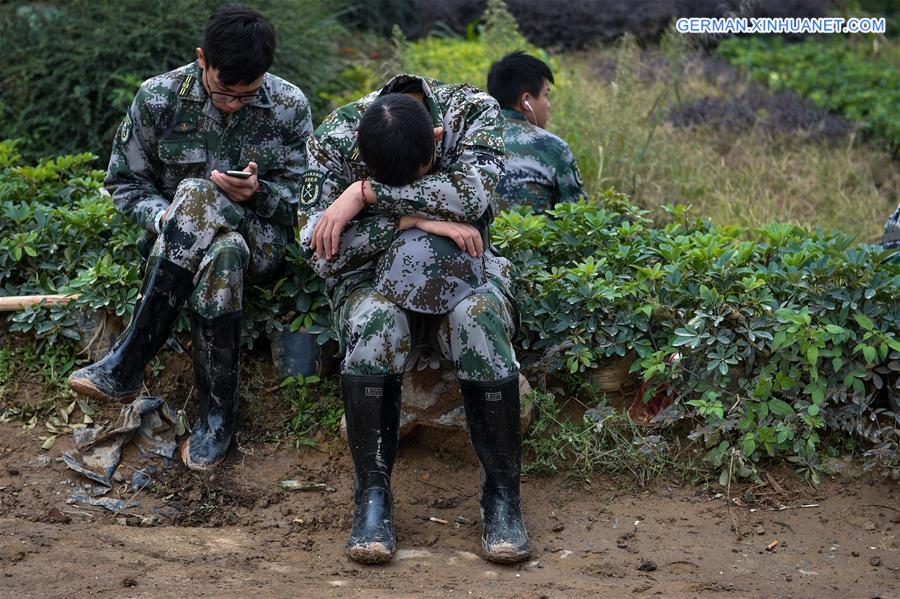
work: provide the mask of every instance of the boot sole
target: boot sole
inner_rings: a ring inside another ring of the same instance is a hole
[[[378,564],[385,563],[391,560],[395,554],[395,550],[391,551],[383,543],[372,543],[364,546],[360,545],[348,547],[347,552],[349,558],[356,562],[364,564]]]
[[[527,560],[531,555],[530,549],[519,549],[511,544],[506,543],[493,546],[489,548],[483,545],[482,548],[482,557],[487,560],[496,563],[507,564],[516,563]]]
[[[224,455],[213,463],[209,464],[203,464],[192,462],[189,457],[189,447],[188,440],[185,440],[182,444],[180,450],[180,454],[183,462],[186,467],[194,471],[208,471],[213,469],[220,465],[224,461],[225,457]]]
[[[136,397],[139,393],[140,389],[125,393],[119,394],[111,394],[99,388],[88,379],[75,379],[69,378],[67,382],[68,387],[77,393],[99,401],[114,401],[125,402]]]

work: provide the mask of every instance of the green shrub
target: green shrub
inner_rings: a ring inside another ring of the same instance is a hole
[[[772,89],[789,89],[810,97],[816,104],[841,113],[848,118],[860,122],[867,133],[887,141],[894,152],[900,151],[900,73],[895,66],[886,61],[870,59],[862,55],[860,50],[845,41],[827,41],[811,39],[795,44],[785,44],[780,37],[768,38],[733,38],[721,43],[717,53],[733,64],[748,71],[753,77],[765,81]]]
[[[141,81],[194,60],[207,17],[222,3],[218,0],[126,1],[100,0],[76,0],[64,2],[0,4],[0,125],[0,138],[22,138],[21,153],[32,159],[43,155],[89,151],[106,161],[112,137]],[[321,118],[327,106],[313,91],[335,80],[340,69],[335,40],[343,33],[328,5],[320,0],[263,0],[253,4],[274,23],[280,39],[272,71],[301,87],[308,95],[317,118]]]
[[[108,309],[121,316],[130,314],[139,285],[138,256],[135,243],[140,232],[115,210],[111,201],[100,192],[103,174],[91,166],[96,157],[86,154],[46,159],[33,166],[23,164],[13,144],[0,142],[0,295],[15,295],[81,293],[81,298],[65,307],[29,307],[15,316],[12,330],[34,332],[53,341],[59,335],[74,339],[80,336],[72,313],[83,308]]]
[[[102,311],[128,320],[140,288],[142,259],[136,247],[142,232],[117,210],[109,197],[100,191],[104,172],[91,168],[96,156],[84,154],[42,160],[36,166],[24,165],[13,144],[0,141],[0,296],[79,293],[77,299],[64,306],[29,306],[13,315],[12,331],[32,333],[53,343],[59,336],[75,340],[80,339],[78,312]],[[323,344],[334,337],[324,292],[324,283],[305,263],[298,246],[291,246],[285,269],[277,281],[256,287],[245,295],[244,341],[252,347],[257,338],[274,330],[308,328]]]
[[[884,262],[890,253],[876,246],[856,245],[849,236],[836,232],[813,231],[777,223],[764,228],[722,227],[688,219],[684,207],[670,208],[674,222],[658,229],[622,195],[607,191],[600,202],[561,204],[547,216],[521,211],[503,213],[492,228],[493,242],[521,268],[522,314],[521,361],[531,364],[562,347],[555,365],[576,374],[633,349],[638,357],[631,368],[651,383],[647,396],[663,388],[676,402],[663,418],[666,423],[686,419],[694,424],[693,436],[711,448],[708,459],[719,466],[733,446],[749,462],[776,455],[799,461],[812,477],[818,470],[817,453],[827,447],[825,434],[833,432],[870,443],[869,460],[900,476],[900,415],[888,409],[900,399],[900,265]]]

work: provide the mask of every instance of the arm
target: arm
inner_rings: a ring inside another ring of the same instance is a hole
[[[363,265],[388,248],[396,237],[399,223],[396,217],[366,213],[350,222],[340,231],[335,253],[328,257],[320,244],[317,248],[313,242],[313,232],[326,210],[341,196],[360,195],[357,207],[362,210],[363,204],[358,182],[354,188],[350,179],[349,169],[341,151],[342,135],[330,136],[330,132],[321,130],[319,138],[310,138],[307,144],[309,169],[303,176],[299,204],[300,243],[313,269],[324,278],[333,277]],[[330,123],[326,121],[323,128]]]
[[[574,157],[568,145],[564,144],[560,164],[556,170],[557,202],[573,202],[582,199],[586,196],[583,186],[582,178]]]
[[[485,94],[479,93],[465,99],[459,114],[454,114],[452,107],[444,117],[448,127],[458,120],[463,121],[456,159],[438,173],[428,175],[410,185],[394,187],[372,182],[376,209],[379,213],[396,216],[411,215],[446,221],[463,222],[474,222],[491,206],[493,191],[504,170],[503,161],[504,149],[502,137],[503,121],[499,107],[494,100]]]
[[[157,154],[157,124],[154,113],[144,104],[148,95],[143,85],[138,92],[116,134],[104,186],[109,192],[116,207],[145,230],[156,234],[158,218],[169,206],[171,202],[162,196],[156,185],[154,174],[163,168]]]

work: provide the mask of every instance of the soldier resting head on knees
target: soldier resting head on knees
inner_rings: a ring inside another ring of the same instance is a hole
[[[317,272],[326,279],[342,347],[342,387],[349,443],[355,469],[355,511],[348,547],[350,558],[373,564],[391,559],[396,548],[390,477],[397,452],[403,372],[414,340],[423,330],[433,337],[436,350],[456,367],[471,439],[482,466],[480,502],[483,516],[482,548],[486,558],[501,562],[517,562],[528,556],[528,538],[521,514],[519,485],[521,458],[518,365],[512,343],[516,321],[510,264],[489,248],[488,227],[496,211],[492,194],[503,169],[502,116],[493,98],[467,85],[448,85],[412,75],[399,75],[381,89],[331,113],[308,144],[310,168],[305,174],[300,203],[301,242]]]
[[[238,400],[238,363],[244,281],[268,279],[281,268],[288,243],[292,242],[300,180],[306,165],[306,141],[312,132],[309,104],[299,88],[266,72],[273,60],[276,41],[274,28],[262,15],[248,8],[226,7],[214,12],[205,28],[202,47],[196,49],[197,61],[143,82],[116,134],[105,184],[117,208],[145,230],[152,243],[140,297],[129,325],[105,358],[72,374],[67,382],[73,390],[99,400],[128,400],[141,392],[145,367],[164,344],[185,301],[189,305],[194,369],[201,413],[180,453],[189,468],[208,469],[222,461],[234,433]]]
[[[506,174],[500,179],[496,191],[498,205],[502,210],[514,205],[531,205],[535,211],[551,209],[559,202],[577,201],[585,196],[581,175],[569,146],[564,140],[546,130],[551,106],[549,95],[554,78],[549,66],[537,58],[520,51],[509,54],[493,64],[488,75],[488,91],[502,106],[505,125],[503,137],[506,148]]]

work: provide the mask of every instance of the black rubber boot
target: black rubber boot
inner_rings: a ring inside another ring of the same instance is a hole
[[[163,258],[155,257],[148,263],[141,299],[136,306],[130,323],[107,354],[102,359],[71,374],[68,379],[68,385],[76,392],[98,400],[117,400],[124,401],[135,397],[139,392],[143,383],[145,367],[156,355],[170,335],[171,329],[183,304],[193,289],[193,273]]]
[[[348,556],[355,561],[367,564],[385,563],[396,553],[396,546],[393,507],[390,479],[398,448],[402,374],[378,376],[341,375],[348,439],[355,468],[354,495],[355,509],[350,537],[347,544]]]
[[[520,472],[522,459],[520,421],[519,374],[492,383],[459,380],[471,441],[481,463],[481,485],[480,502],[483,525],[482,540],[483,555],[488,560],[501,563],[513,563],[527,559],[529,555],[528,537],[521,513],[520,488]]]
[[[222,462],[230,445],[236,427],[238,399],[240,331],[242,313],[238,312],[208,319],[191,312],[191,331],[195,382],[199,395],[200,413],[191,434],[181,447],[182,460],[187,467],[193,470],[208,470]]]

